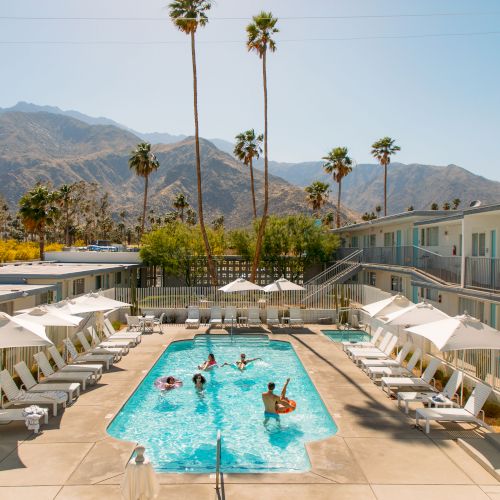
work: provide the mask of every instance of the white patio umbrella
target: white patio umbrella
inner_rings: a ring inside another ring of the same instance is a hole
[[[270,284],[265,286],[263,289],[266,292],[272,292],[293,291],[297,290],[302,291],[306,289],[302,286],[288,280],[282,277]]]
[[[397,294],[386,299],[368,304],[363,306],[361,309],[372,317],[384,319],[384,317],[393,312],[398,311],[410,305],[410,301],[402,295]]]
[[[15,316],[11,316],[5,313],[0,313],[0,349],[22,347],[41,347],[54,345],[46,335],[44,326],[33,323],[25,320],[19,319]]]
[[[263,291],[262,287],[241,277],[223,286],[217,290],[227,293],[235,292],[252,291]]]
[[[83,318],[73,315],[68,314],[61,310],[44,306],[40,306],[34,308],[29,311],[15,316],[16,319],[19,319],[45,326],[65,326],[67,327],[79,325]]]
[[[442,352],[456,351],[474,349],[500,349],[500,332],[497,330],[483,323],[478,319],[472,317],[465,312],[464,314],[405,329],[409,332],[417,334],[429,340]],[[461,400],[463,395],[463,383],[462,385]]]

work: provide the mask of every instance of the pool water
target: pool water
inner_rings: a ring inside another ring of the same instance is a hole
[[[271,341],[265,336],[237,336],[232,339],[228,336],[199,335],[194,340],[175,342],[169,346],[122,409],[108,427],[108,433],[115,438],[138,442],[146,447],[146,453],[157,471],[198,473],[213,472],[215,468],[217,430],[222,430],[222,471],[236,473],[267,472],[297,472],[310,470],[310,464],[304,443],[327,438],[335,434],[337,429],[302,364],[288,342]],[[273,380],[276,384],[275,393],[279,394],[287,377],[291,378],[286,396],[297,401],[297,408],[293,413],[265,419],[261,393],[267,390],[267,383]],[[203,373],[207,381],[205,390],[201,393],[195,390],[191,379],[199,364],[206,360],[209,353],[213,352],[219,364],[236,361],[243,351],[249,358],[262,357],[240,372],[235,366],[226,366]],[[182,387],[164,392],[157,390],[153,384],[156,378],[170,374],[184,382]]]
[[[332,341],[337,342],[359,342],[368,341],[372,338],[368,333],[358,330],[322,330],[322,333],[329,337]]]

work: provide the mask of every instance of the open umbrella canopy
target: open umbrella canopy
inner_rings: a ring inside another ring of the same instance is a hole
[[[299,290],[305,290],[305,288],[286,279],[282,277],[281,278],[266,286],[262,289],[266,292],[292,291]]]
[[[405,297],[399,294],[397,294],[386,299],[365,305],[361,309],[373,317],[381,318],[389,314],[402,309],[410,305],[410,301]]]
[[[32,309],[28,312],[15,316],[16,319],[19,319],[45,326],[78,326],[82,320],[81,317],[70,315],[60,310],[54,308],[50,308],[46,306],[40,306]]]
[[[98,293],[90,293],[74,298],[66,299],[46,307],[71,315],[75,315],[103,311],[107,311],[123,307],[128,307],[130,304],[108,298]]]
[[[405,329],[408,332],[417,334],[429,340],[442,352],[471,349],[500,349],[500,332],[497,330],[466,314],[458,316],[452,317]]]
[[[43,326],[11,316],[5,313],[0,313],[0,348],[31,347],[40,347],[53,345],[46,335],[44,326]]]
[[[385,316],[385,324],[394,325],[400,325],[411,326],[420,325],[431,322],[449,318],[447,314],[425,302],[423,302],[416,304],[412,304],[407,307],[391,313]]]
[[[263,288],[243,278],[239,278],[222,287],[218,290],[227,293],[233,292],[254,291],[263,291]]]

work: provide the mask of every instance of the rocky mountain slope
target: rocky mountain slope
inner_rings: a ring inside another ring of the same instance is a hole
[[[144,179],[137,178],[128,167],[128,159],[131,151],[140,140],[135,134],[110,125],[89,125],[79,120],[58,114],[42,112],[5,112],[0,114],[0,192],[14,208],[23,193],[38,181],[50,181],[56,186],[81,180],[99,183],[103,190],[109,192],[114,212],[125,210],[131,214],[139,214],[141,207]],[[220,215],[224,215],[228,226],[246,226],[252,219],[248,169],[229,155],[219,150],[209,141],[201,140],[204,199],[207,222]],[[185,192],[192,206],[196,209],[196,182],[194,148],[194,138],[187,138],[179,143],[154,145],[154,150],[160,162],[160,169],[150,177],[149,204],[159,214],[172,210],[173,197],[180,192]],[[272,177],[270,184],[270,212],[280,214],[310,212],[306,205],[304,189],[292,185],[277,177]],[[263,174],[256,171],[256,193],[258,201],[263,199]],[[357,215],[346,209],[346,216],[351,219]],[[333,209],[331,205],[324,211]]]

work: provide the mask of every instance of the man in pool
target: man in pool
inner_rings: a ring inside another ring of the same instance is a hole
[[[256,358],[248,359],[246,358],[246,354],[242,353],[241,355],[240,353],[240,359],[235,362],[234,365],[241,371],[243,371],[249,363],[253,362],[254,361],[262,359],[260,357]],[[225,366],[226,365],[231,365],[231,363],[229,363],[225,362],[221,367]]]
[[[278,415],[280,410],[283,410],[287,408],[293,408],[289,401],[286,397],[286,389],[290,380],[289,377],[284,385],[280,396],[274,394],[275,384],[274,382],[268,382],[268,391],[261,394],[264,405],[265,409],[265,415]]]

